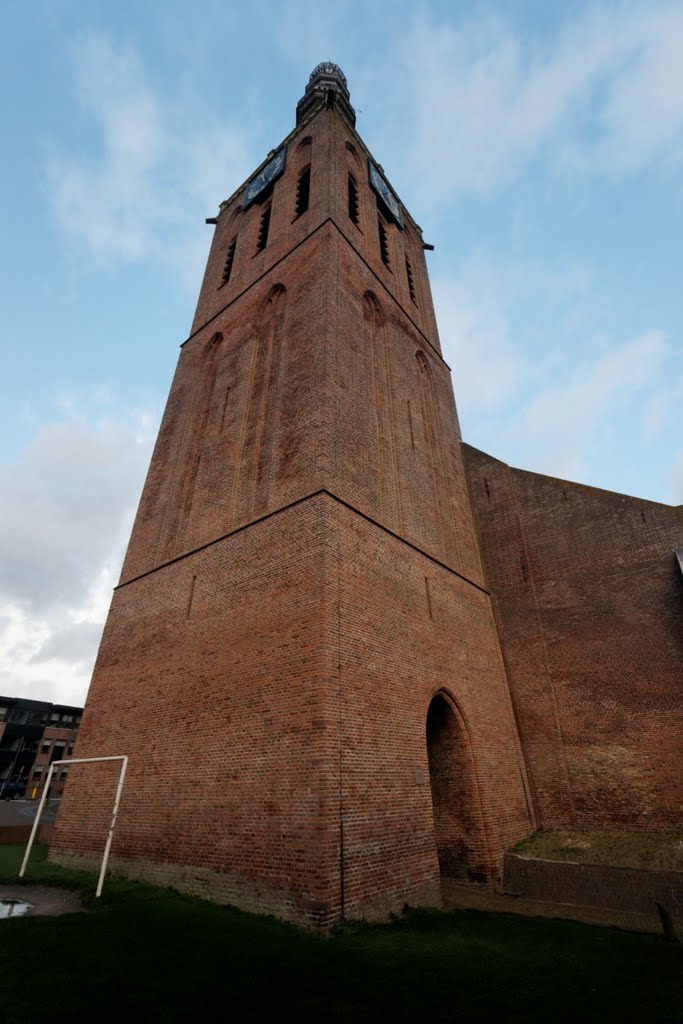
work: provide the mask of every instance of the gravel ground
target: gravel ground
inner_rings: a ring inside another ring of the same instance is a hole
[[[39,804],[39,800],[0,800],[0,826],[30,825],[34,820]],[[54,822],[59,805],[59,799],[53,799],[48,801],[41,816],[41,821],[47,824]]]

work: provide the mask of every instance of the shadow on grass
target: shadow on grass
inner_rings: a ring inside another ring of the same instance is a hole
[[[53,1020],[56,1006],[68,1007],[69,1021],[120,1021],[122,1016],[168,1021],[192,1020],[209,1011],[237,1021],[284,1020],[380,1021],[573,1021],[681,1021],[681,949],[658,938],[562,922],[462,911],[447,913],[413,911],[387,926],[346,925],[327,940],[271,918],[258,917],[165,890],[108,876],[101,900],[94,900],[96,876],[48,864],[45,848],[37,848],[28,867],[26,883],[57,884],[78,891],[92,913],[54,918],[26,918],[0,923],[0,969],[3,1024]],[[23,847],[0,847],[0,881],[16,883]]]

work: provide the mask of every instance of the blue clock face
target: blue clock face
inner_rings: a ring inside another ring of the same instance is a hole
[[[283,146],[261,170],[251,179],[246,188],[243,204],[243,209],[245,209],[255,200],[262,191],[279,177],[283,173],[285,165],[286,147]]]
[[[403,230],[403,222],[401,206],[397,198],[370,157],[368,161],[370,183],[375,192],[381,199],[398,226]]]

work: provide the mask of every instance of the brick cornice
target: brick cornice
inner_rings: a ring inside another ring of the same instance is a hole
[[[119,590],[143,578],[243,532],[250,527],[257,525],[320,496],[325,496],[399,541],[404,545],[420,554],[452,575],[457,577],[489,597],[491,593],[485,588],[416,544],[408,540],[326,488],[320,488],[291,502],[243,524],[207,542],[117,584],[114,590]]]
[[[272,264],[192,333],[180,344],[181,349],[203,331],[265,278],[276,268],[286,261],[310,239],[327,225],[331,224],[348,244],[377,282],[384,293],[406,318],[429,347],[432,353],[449,372],[451,368],[429,338],[415,321],[408,310],[404,308],[398,300],[387,287],[385,283],[364,257],[351,239],[333,217],[329,216],[323,220],[311,231],[286,253]]]

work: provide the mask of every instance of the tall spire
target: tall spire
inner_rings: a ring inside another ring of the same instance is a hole
[[[321,62],[311,73],[304,95],[297,104],[296,113],[296,119],[297,125],[310,112],[319,105],[338,106],[354,127],[355,125],[355,111],[350,102],[350,95],[346,78],[338,65],[331,62]]]

